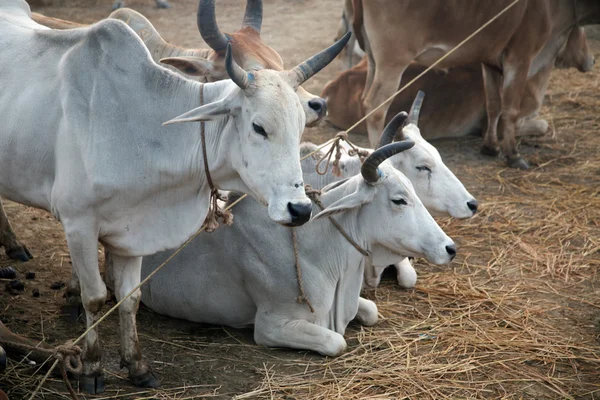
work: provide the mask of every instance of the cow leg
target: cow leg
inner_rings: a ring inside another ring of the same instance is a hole
[[[79,317],[83,315],[84,310],[81,298],[81,289],[79,280],[76,269],[73,265],[71,272],[71,277],[67,284],[66,292],[65,295],[66,299],[66,303],[62,310],[63,314],[67,315],[68,319],[73,323],[77,321]]]
[[[502,102],[500,93],[500,89],[502,84],[502,76],[500,72],[482,63],[482,71],[486,101],[487,121],[487,128],[481,150],[481,154],[492,156],[498,156],[499,150],[497,131],[502,109]]]
[[[157,8],[162,9],[166,9],[170,8],[170,4],[165,0],[156,0],[156,4]]]
[[[34,257],[32,255],[27,248],[18,241],[2,205],[2,201],[0,198],[0,247],[4,247],[7,256],[11,259],[18,260],[24,262],[28,261]]]
[[[255,323],[254,338],[257,344],[263,345],[269,347],[284,347],[300,349],[311,350],[327,356],[337,356],[343,353],[347,346],[343,336],[338,333],[312,323],[303,319],[290,319],[284,316],[266,312],[258,311],[256,316]]]
[[[154,375],[146,361],[142,359],[142,355],[137,334],[136,319],[136,314],[139,307],[141,296],[141,290],[138,289],[119,306],[121,347],[120,346],[121,362],[121,367],[127,367],[129,371],[129,376],[134,385],[140,387],[155,388],[160,386],[160,382]],[[115,294],[119,302],[132,290],[140,283],[142,257],[127,257],[111,254],[112,271],[111,273],[115,286]]]
[[[404,289],[410,289],[415,287],[417,279],[417,274],[408,257],[399,262],[394,265],[397,271],[397,281],[400,287]]]
[[[377,66],[374,74],[373,81],[370,87],[366,92],[364,100],[365,113],[369,113],[395,93],[400,84],[402,76],[406,64],[392,62],[388,65]],[[387,113],[392,101],[390,101],[373,113],[367,120],[367,125],[369,141],[371,146],[375,147],[383,130]],[[369,70],[373,66],[369,64]]]
[[[112,6],[112,9],[113,11],[118,9],[121,8],[125,7],[125,5],[124,0],[115,0],[115,1]]]
[[[383,267],[379,266],[375,266],[368,260],[366,265],[365,263],[365,271],[364,275],[363,288],[375,288],[379,285],[383,271],[385,270],[386,266]]]
[[[378,321],[378,312],[376,304],[373,301],[359,297],[358,311],[357,312],[356,318],[359,323],[364,326],[371,326],[375,325]]]
[[[104,305],[107,293],[106,287],[101,277],[98,266],[97,247],[97,237],[92,229],[76,229],[65,224],[65,231],[72,262],[81,285],[81,296],[86,316],[87,329],[98,320],[102,306]],[[93,328],[85,338],[82,356],[84,373],[80,380],[80,388],[89,393],[100,393],[104,391],[104,383],[101,362],[101,351],[98,334],[98,328]]]
[[[517,137],[538,136],[542,136],[546,134],[548,130],[549,125],[547,121],[543,119],[526,118],[519,121],[517,125],[517,130],[516,135]]]

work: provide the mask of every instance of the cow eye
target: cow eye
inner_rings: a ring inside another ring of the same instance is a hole
[[[252,125],[255,132],[267,138],[268,136],[263,127],[255,123],[252,124]]]
[[[407,205],[407,204],[406,200],[401,198],[402,199],[393,199],[392,202],[397,205]]]
[[[415,168],[419,171],[425,171],[429,173],[431,173],[432,172],[430,168],[426,166],[418,166]]]

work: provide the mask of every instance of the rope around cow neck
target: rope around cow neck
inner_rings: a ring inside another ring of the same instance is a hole
[[[367,114],[348,129],[344,131],[346,134],[353,130],[379,109],[389,102],[399,94],[405,90],[420,78],[461,47],[494,21],[520,1],[521,0],[515,0],[456,46],[400,89],[377,107]],[[82,334],[77,339],[73,341],[73,346],[81,341],[89,332],[97,327],[105,318],[116,310],[119,306],[139,289],[172,259],[202,232],[207,228],[203,225],[197,232],[184,243],[156,269],[143,280],[132,290],[111,308]],[[33,400],[35,396],[59,362],[58,358],[52,365],[42,379],[28,400]],[[301,158],[303,160],[319,152],[327,146],[336,141],[334,137],[323,144],[319,146],[312,152]],[[248,196],[245,194],[223,209],[223,212],[228,211],[234,206]]]

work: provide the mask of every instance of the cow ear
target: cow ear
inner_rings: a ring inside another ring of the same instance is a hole
[[[180,57],[172,57],[162,58],[159,62],[176,68],[185,74],[193,76],[211,76],[216,75],[216,68],[213,62],[201,57],[187,56]]]
[[[361,206],[372,201],[375,195],[377,189],[373,186],[369,185],[362,181],[359,185],[356,191],[338,200],[312,218],[314,220],[321,219],[319,218],[327,217],[360,207]]]
[[[163,123],[163,126],[175,123],[208,121],[216,119],[220,117],[235,115],[241,111],[239,106],[232,107],[229,97],[221,100],[205,105],[198,107],[168,121]]]

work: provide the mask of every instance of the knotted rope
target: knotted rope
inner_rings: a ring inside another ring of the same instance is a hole
[[[341,131],[336,134],[333,140],[332,144],[328,151],[320,158],[316,165],[316,170],[319,175],[325,175],[329,168],[334,151],[336,153],[335,158],[332,164],[333,166],[332,172],[334,176],[339,177],[341,176],[341,171],[339,167],[339,164],[342,154],[340,142],[342,140],[346,141],[350,147],[348,151],[349,156],[359,155],[361,157],[368,157],[369,154],[367,150],[360,149],[350,142],[346,131]],[[320,168],[321,163],[326,160],[325,170],[321,171]]]
[[[209,204],[209,209],[203,224],[205,232],[213,232],[219,225],[219,219],[226,225],[231,225],[233,222],[233,214],[228,210],[223,210],[218,204],[218,200],[225,201],[225,198],[220,193],[218,189],[214,186],[209,169],[206,146],[205,131],[205,121],[200,121],[200,131],[204,168],[208,184],[211,190]],[[204,84],[201,85],[200,92],[200,105],[204,105],[204,97],[203,93],[204,89]]]

